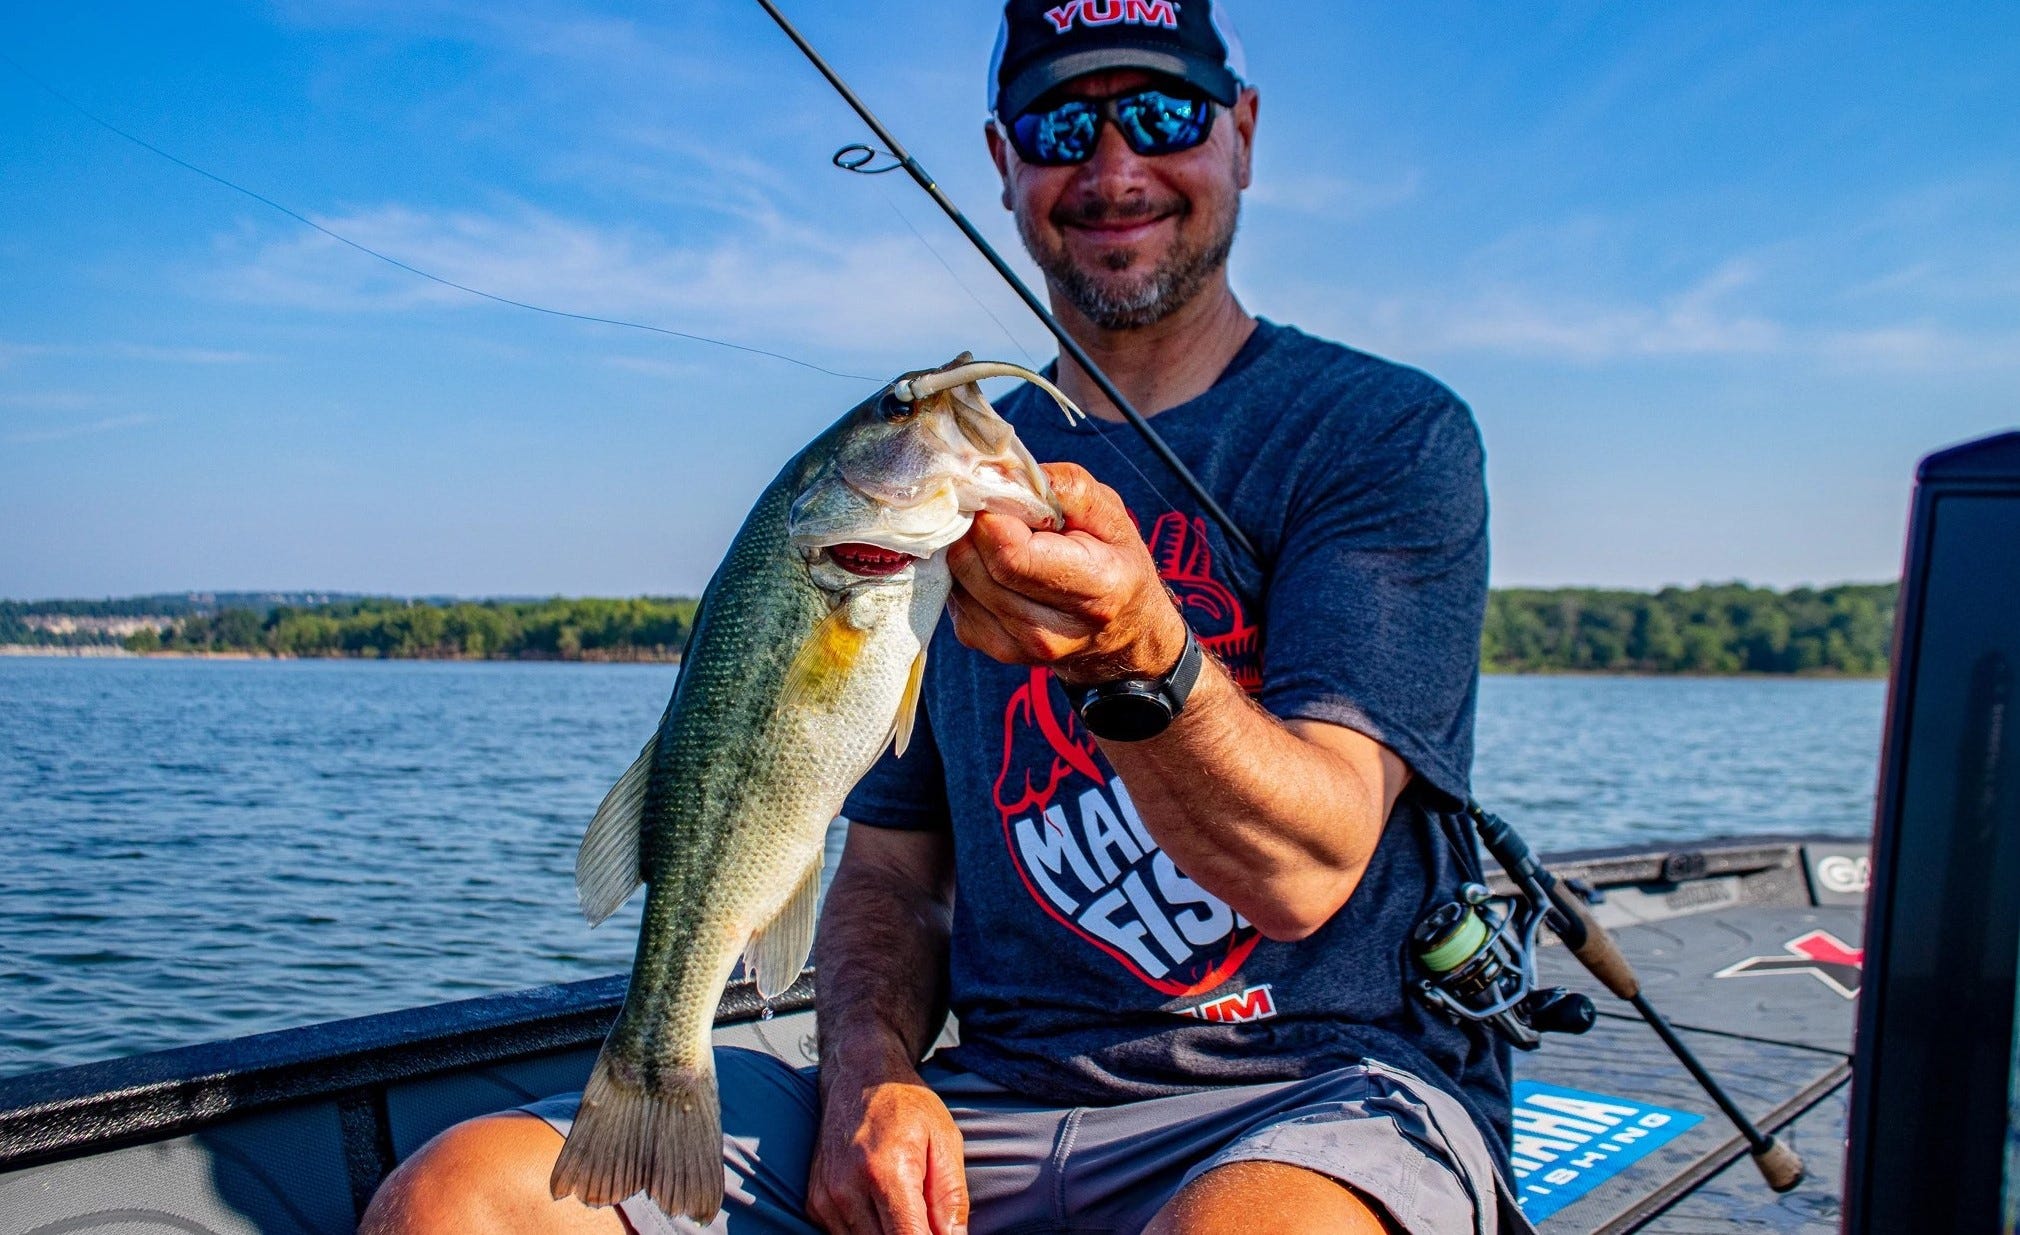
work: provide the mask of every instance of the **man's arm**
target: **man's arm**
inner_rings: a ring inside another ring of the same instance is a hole
[[[1102,742],[1103,751],[1126,784],[1147,828],[1180,869],[1274,939],[1295,940],[1318,930],[1353,895],[1410,771],[1401,759],[1378,742],[1344,726],[1312,721],[1281,722],[1252,703],[1210,659],[1184,711],[1162,736],[1136,743]],[[1119,497],[1074,464],[1045,466],[1068,520],[1063,533],[1035,531],[1010,518],[984,514],[949,554],[957,585],[951,605],[961,641],[1003,662],[1048,665],[1066,683],[1161,676],[1174,666],[1183,647],[1183,621]]]
[[[922,1082],[916,1069],[944,1020],[953,883],[951,840],[945,833],[852,826],[815,938],[819,996],[821,1126],[809,1182],[808,1213],[831,1232],[888,1232],[894,1235],[950,1235],[966,1226],[968,1210],[961,1137],[943,1102]]]

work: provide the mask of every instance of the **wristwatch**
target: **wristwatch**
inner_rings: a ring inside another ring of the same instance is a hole
[[[1128,678],[1087,686],[1065,688],[1070,702],[1088,730],[1098,738],[1121,742],[1141,741],[1162,734],[1181,713],[1200,676],[1205,654],[1187,625],[1183,649],[1175,666],[1160,678]]]

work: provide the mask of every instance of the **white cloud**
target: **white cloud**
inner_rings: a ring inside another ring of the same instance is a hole
[[[1445,294],[1433,297],[1393,297],[1368,306],[1357,315],[1350,309],[1340,325],[1347,337],[1402,354],[1486,352],[1591,365],[1630,358],[1772,354],[1786,347],[1789,332],[1773,320],[1723,305],[1727,295],[1753,281],[1753,270],[1741,263],[1727,263],[1696,284],[1651,306],[1549,296],[1525,289],[1493,285],[1469,295]]]
[[[93,436],[152,423],[159,418],[146,413],[106,418],[93,422],[34,430],[26,430],[0,435],[0,442],[16,445],[44,443],[85,436]]]
[[[1338,222],[1355,221],[1405,204],[1419,196],[1423,179],[1421,171],[1412,168],[1389,182],[1369,182],[1321,172],[1275,171],[1259,176],[1245,195],[1247,202],[1261,207],[1285,209]]]
[[[50,349],[40,345],[17,344],[0,342],[0,370],[5,370],[13,366],[16,362],[46,353]]]
[[[1815,338],[1815,355],[1836,367],[1851,370],[1938,374],[1967,370],[1997,370],[2020,369],[2020,331],[1968,333],[1925,323],[1824,331]]]
[[[34,357],[113,358],[171,364],[216,365],[248,363],[262,359],[258,354],[239,350],[119,342],[82,344],[13,344],[0,342],[0,370],[6,369],[15,361]]]
[[[790,219],[772,214],[753,233],[682,242],[640,227],[600,227],[528,208],[505,214],[428,211],[396,205],[344,216],[319,216],[320,225],[420,270],[493,295],[564,312],[641,321],[645,324],[790,353],[812,348],[887,349],[903,340],[944,335],[951,317],[973,313],[964,295],[910,235],[860,238],[839,244]],[[402,311],[483,306],[486,300],[378,262],[323,235],[295,233],[235,257],[223,277],[226,293],[245,300],[327,312]]]
[[[745,79],[748,69],[727,58],[710,56],[688,44],[695,29],[690,25],[661,30],[624,18],[586,14],[555,5],[486,0],[283,0],[277,7],[286,19],[311,28],[361,28],[456,40],[530,58],[558,60],[582,65],[605,79],[619,74],[696,89]]]
[[[255,362],[263,358],[248,351],[189,347],[176,347],[126,343],[107,345],[104,350],[107,354],[121,358],[171,364],[204,365],[231,365]]]
[[[89,407],[98,401],[95,397],[84,392],[71,390],[0,392],[0,407],[39,410],[71,411]]]
[[[2020,332],[1921,322],[1872,323],[1798,322],[1745,305],[1745,294],[1761,284],[1759,269],[1749,261],[1733,259],[1684,289],[1649,302],[1598,299],[1507,282],[1485,282],[1476,289],[1391,297],[1359,303],[1311,288],[1291,290],[1292,307],[1320,330],[1380,352],[1404,356],[1488,354],[1588,366],[1667,358],[1744,359],[1769,357],[1832,371],[1915,373],[2020,368]]]
[[[706,366],[694,363],[625,355],[611,355],[603,358],[603,363],[611,368],[659,379],[690,381],[706,377],[712,372]]]

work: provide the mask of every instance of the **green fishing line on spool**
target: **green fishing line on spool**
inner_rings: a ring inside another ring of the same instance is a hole
[[[1419,939],[1418,961],[1423,968],[1433,974],[1447,974],[1459,968],[1479,953],[1489,940],[1489,931],[1479,915],[1470,907],[1455,902],[1447,904],[1422,923],[1417,932]]]

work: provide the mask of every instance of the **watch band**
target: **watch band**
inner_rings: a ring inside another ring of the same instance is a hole
[[[1206,655],[1188,625],[1182,650],[1176,665],[1160,678],[1128,678],[1067,691],[1069,700],[1087,729],[1098,738],[1113,741],[1140,741],[1161,734],[1182,712],[1201,675]]]
[[[1180,715],[1202,672],[1205,655],[1188,623],[1185,627],[1185,642],[1178,662],[1164,680],[1163,691],[1171,705],[1173,719]]]

